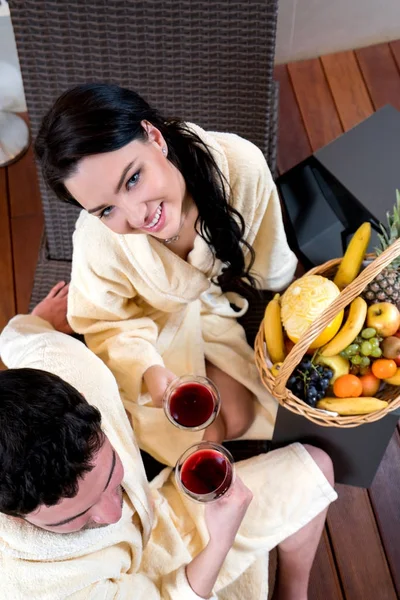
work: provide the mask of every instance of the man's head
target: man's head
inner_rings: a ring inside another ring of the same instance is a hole
[[[101,415],[76,389],[55,375],[35,369],[11,369],[7,371],[0,371],[0,511],[12,517],[22,518],[38,527],[60,533],[68,533],[82,529],[103,526],[116,522],[121,518],[123,468],[119,458],[101,429]]]

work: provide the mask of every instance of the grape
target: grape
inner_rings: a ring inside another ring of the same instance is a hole
[[[325,378],[321,380],[320,385],[322,389],[323,390],[324,390],[329,386],[330,380],[326,378]]]
[[[317,398],[319,400],[321,400],[323,397],[324,399],[325,393],[321,391],[321,392],[318,393]]]
[[[320,373],[313,371],[310,376],[310,382],[315,382],[319,381],[320,377]]]
[[[353,343],[360,344],[363,342],[363,338],[362,338],[359,336],[357,336],[353,342]]]
[[[366,356],[362,356],[361,359],[360,365],[363,367],[368,367],[370,364],[370,358]]]
[[[330,369],[326,369],[325,372],[326,377],[330,379],[328,380],[331,380],[333,376],[333,371]]]
[[[360,355],[356,355],[352,357],[351,358],[351,363],[354,365],[360,365],[361,363],[361,357]]]
[[[313,386],[309,386],[307,391],[307,395],[308,397],[317,396],[317,389]]]
[[[311,366],[311,360],[309,359],[303,359],[303,360],[300,364],[300,368],[303,370],[308,370]]]
[[[366,341],[361,344],[361,355],[362,353],[365,357],[366,356],[370,355],[372,351],[372,347],[370,342],[368,341]]]
[[[382,350],[378,347],[374,348],[373,346],[371,353],[371,356],[374,358],[378,358],[382,356]]]
[[[358,344],[354,344],[349,345],[345,350],[347,357],[350,357],[358,353],[360,349],[360,345]]]
[[[373,337],[369,339],[369,343],[371,344],[372,348],[376,348],[379,347],[379,341],[377,337]]]
[[[304,387],[304,385],[302,381],[296,381],[296,383],[294,387],[295,390],[300,392],[303,391]]]
[[[376,336],[376,329],[372,328],[367,328],[361,331],[361,337],[365,339],[369,339]]]

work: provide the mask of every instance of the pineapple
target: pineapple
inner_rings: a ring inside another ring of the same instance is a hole
[[[400,257],[392,262],[389,266],[376,276],[374,280],[364,289],[362,296],[368,304],[372,304],[380,302],[390,302],[396,305],[400,309]],[[387,213],[387,229],[381,223],[381,232],[378,236],[380,244],[379,248],[375,249],[376,256],[379,256],[383,251],[400,237],[400,192],[396,189],[396,203],[392,214]]]

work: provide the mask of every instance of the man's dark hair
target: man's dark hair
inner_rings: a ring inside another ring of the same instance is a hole
[[[101,429],[101,416],[99,411],[88,403],[76,389],[57,376],[44,371],[33,369],[11,369],[0,372],[0,512],[13,516],[23,516],[36,510],[40,505],[53,506],[64,498],[74,497],[78,493],[79,479],[93,468],[93,459],[103,444],[104,435]]]

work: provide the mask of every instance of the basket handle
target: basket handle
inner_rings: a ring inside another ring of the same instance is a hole
[[[398,239],[383,252],[364,269],[351,284],[348,285],[340,294],[310,326],[300,339],[294,346],[285,359],[277,376],[275,382],[275,389],[278,396],[282,395],[288,379],[294,369],[303,357],[306,351],[311,344],[333,319],[342,310],[356,298],[374,278],[396,258],[400,255],[400,239]]]

